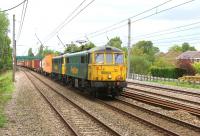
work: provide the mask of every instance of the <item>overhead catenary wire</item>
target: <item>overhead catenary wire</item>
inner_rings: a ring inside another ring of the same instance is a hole
[[[143,37],[156,34],[160,34],[160,33],[168,31],[177,29],[186,27],[190,26],[194,26],[195,25],[200,24],[200,21],[196,21],[198,22],[195,22],[188,24],[183,25],[170,28],[169,28],[162,30],[150,33],[139,35],[135,35],[134,38]]]
[[[156,12],[149,15],[143,17],[135,20],[130,22],[133,23],[134,23],[145,19],[153,16],[167,11],[173,9],[184,5],[192,2],[196,0],[189,0],[191,1],[187,1],[183,3],[173,6],[169,8],[164,9],[159,11],[156,11]],[[125,26],[127,26],[127,24],[125,24],[112,28],[111,28],[107,30],[102,32],[95,35],[89,36],[90,37],[96,37],[111,31],[113,31],[117,29],[121,28]]]
[[[65,18],[63,22],[58,25],[49,35],[48,37],[47,35],[48,38],[52,36],[51,35],[55,34],[60,27],[64,25],[69,18],[81,7],[86,1],[87,0],[83,0],[71,13],[66,17],[68,18]]]
[[[154,35],[145,36],[140,38],[131,38],[134,40],[142,39],[147,38],[156,37],[165,36],[171,34],[182,32],[191,30],[200,28],[200,26],[196,26],[194,27],[188,28],[174,31],[163,33],[158,34]]]
[[[54,34],[51,35],[53,36],[50,36],[48,40],[44,41],[45,42],[46,42],[51,39],[51,38],[57,34],[55,33],[57,33],[64,27],[68,24],[76,17],[82,12],[84,11],[82,10],[84,10],[96,0],[93,0],[91,1],[85,6],[80,10],[73,16],[70,18],[72,19],[70,19],[64,24],[59,28],[58,29]]]
[[[20,3],[10,8],[4,10],[0,10],[0,12],[6,12],[14,9],[20,6],[28,0],[25,0]]]
[[[92,32],[88,34],[85,35],[92,35],[105,30],[117,25],[121,24],[122,23],[127,22],[128,19],[132,19],[133,18],[141,15],[148,12],[158,8],[159,7],[160,7],[174,0],[168,0],[164,2],[151,8],[141,12],[137,14],[122,20],[116,23],[109,26],[103,28],[99,30]]]
[[[27,4],[28,4],[28,0],[23,4],[23,7],[21,15],[20,23],[18,32],[17,37],[17,42],[19,40],[21,33],[22,29],[25,16],[26,12]]]

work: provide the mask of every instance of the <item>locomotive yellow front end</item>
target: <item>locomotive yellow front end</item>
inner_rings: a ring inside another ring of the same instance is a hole
[[[113,95],[119,95],[119,94],[126,85],[126,72],[127,68],[126,67],[125,56],[124,52],[119,49],[112,47],[106,46],[108,47],[102,47],[98,49],[93,50],[89,55],[90,55],[90,58],[88,68],[88,80],[92,81],[91,82],[92,87],[101,88],[105,88],[101,90],[104,90]]]

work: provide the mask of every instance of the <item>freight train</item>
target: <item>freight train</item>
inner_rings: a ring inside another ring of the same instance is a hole
[[[34,70],[43,74],[47,76],[51,76],[51,78],[59,80],[67,84],[77,88],[82,88],[90,93],[94,97],[101,94],[106,95],[110,95],[113,97],[118,96],[122,92],[123,88],[127,86],[126,79],[126,73],[127,69],[125,59],[125,55],[123,51],[117,48],[109,46],[104,46],[100,47],[96,47],[91,49],[87,51],[83,51],[74,53],[69,53],[59,56],[47,55],[42,59],[33,59],[21,61],[19,59],[18,64],[20,65]]]

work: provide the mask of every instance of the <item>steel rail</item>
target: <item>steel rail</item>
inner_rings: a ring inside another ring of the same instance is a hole
[[[75,136],[81,136],[70,124],[64,117],[57,109],[51,102],[42,92],[41,90],[40,92],[40,90],[30,77],[25,71],[23,71],[28,79],[29,79],[35,88],[41,95],[44,99],[49,105],[51,108],[52,109],[53,109],[62,121],[72,132]]]
[[[133,93],[133,92],[131,93],[126,91],[121,94],[121,95],[125,97],[137,100],[148,103],[153,104],[160,106],[168,107],[169,108],[178,110],[179,109],[185,110],[186,111],[197,116],[200,116],[200,109],[198,109],[194,107],[182,104],[177,102],[173,102],[168,100],[163,100],[163,99],[151,96],[140,93]]]
[[[135,119],[142,123],[154,128],[155,129],[159,131],[163,131],[161,132],[171,136],[178,136],[180,135],[167,129],[151,122],[147,120],[137,116],[133,114],[127,112],[119,108],[116,108],[116,107],[109,104],[99,99],[97,101],[101,104],[105,106],[114,111],[116,111],[121,114],[125,115],[133,119]]]
[[[200,106],[200,102],[193,101],[182,98],[180,98],[172,96],[161,94],[155,92],[151,92],[146,90],[141,89],[132,87],[127,87],[126,88],[131,90],[129,91],[133,91],[142,92],[148,94],[159,96],[167,98],[176,100],[185,102],[193,104]]]
[[[128,81],[127,83],[132,84],[138,86],[142,86],[152,88],[159,90],[160,89],[170,92],[183,94],[191,96],[200,98],[200,92],[191,92],[175,88],[171,88],[162,86],[159,86],[147,84],[132,82]]]
[[[61,93],[59,92],[51,86],[44,81],[42,80],[34,74],[33,75],[30,71],[30,75],[31,74],[40,81],[54,91],[54,92],[58,94],[64,99],[75,107],[79,109],[79,110],[87,115],[93,119],[93,120],[97,122],[109,131],[114,135],[119,136],[121,136],[121,134],[120,134],[116,131],[114,130],[109,126],[105,124],[97,118],[90,114],[89,112],[82,108],[71,100],[65,96]]]
[[[195,131],[200,132],[200,127],[184,121],[174,118],[164,115],[158,112],[152,111],[154,110],[149,109],[133,104],[120,99],[116,99],[116,101],[117,101],[124,104],[125,105],[129,106],[130,107],[135,108],[148,113],[151,114],[152,114],[159,117],[170,121],[178,124],[182,126],[188,127],[194,130]]]

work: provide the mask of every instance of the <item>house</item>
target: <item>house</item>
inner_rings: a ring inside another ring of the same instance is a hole
[[[176,58],[178,60],[182,60],[182,61],[186,60],[190,60],[192,63],[196,62],[200,62],[200,51],[187,51],[183,53]]]

